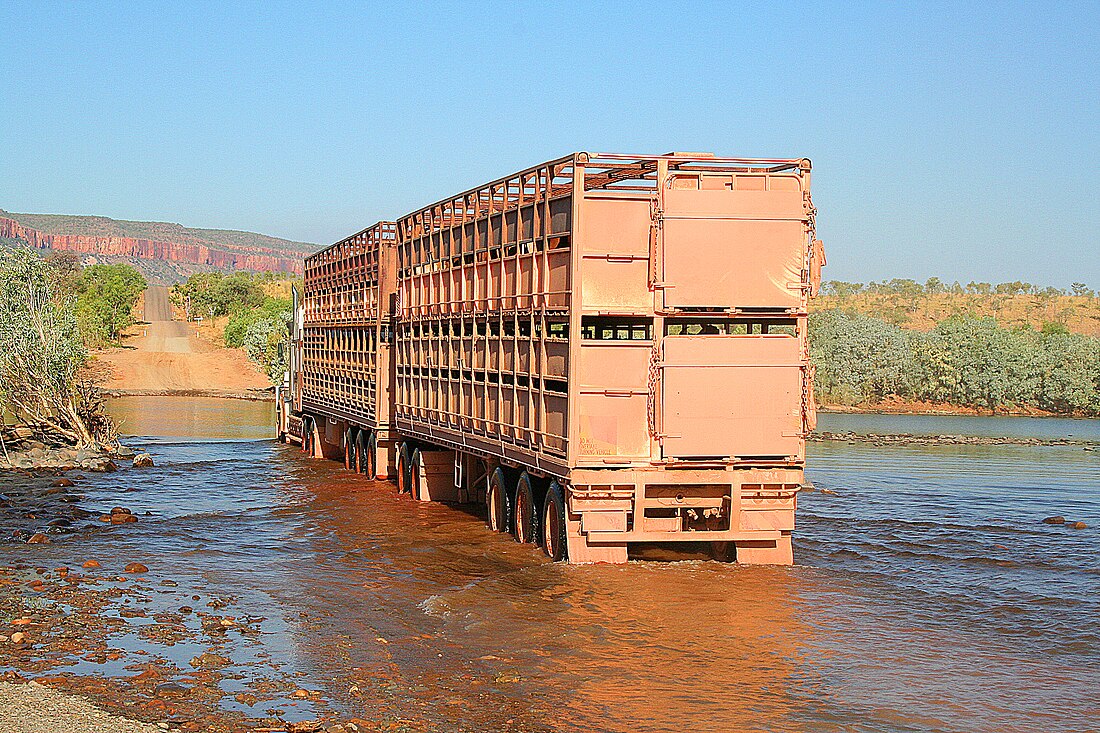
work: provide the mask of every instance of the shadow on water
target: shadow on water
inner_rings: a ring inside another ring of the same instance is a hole
[[[370,482],[268,440],[269,404],[144,398],[127,406],[128,426],[146,436],[131,441],[155,455],[158,469],[91,478],[81,487],[87,504],[100,507],[123,502],[152,514],[133,526],[86,529],[40,548],[5,547],[14,554],[76,564],[81,557],[143,562],[179,586],[149,598],[152,606],[176,607],[194,594],[223,603],[238,617],[263,618],[262,633],[232,645],[235,678],[222,683],[230,693],[246,688],[262,671],[285,673],[350,715],[377,710],[401,719],[420,719],[441,730],[570,730],[971,731],[1077,730],[1097,713],[1093,692],[1100,687],[1100,571],[1094,530],[1075,531],[1038,522],[1048,514],[1070,514],[1093,525],[1100,519],[1100,473],[1096,456],[1064,448],[986,447],[903,448],[823,443],[811,447],[810,474],[817,486],[838,492],[802,494],[794,568],[749,568],[706,561],[636,562],[614,568],[551,564],[537,551],[490,532],[472,512],[398,497],[390,484]]]

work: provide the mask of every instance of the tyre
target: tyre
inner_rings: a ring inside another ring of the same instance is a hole
[[[399,447],[397,473],[397,482],[398,492],[402,494],[408,492],[410,488],[411,476],[410,453],[408,443],[402,443]]]
[[[356,469],[356,445],[357,431],[353,428],[349,428],[344,435],[344,459],[345,469],[355,471]]]
[[[312,420],[309,418],[304,418],[302,423],[303,427],[303,432],[301,448],[303,453],[305,453],[312,458],[313,446],[313,435]]]
[[[409,490],[413,499],[420,500],[422,491],[421,480],[422,466],[423,462],[422,453],[419,449],[415,449],[412,454],[410,465],[410,473]]]
[[[377,455],[376,446],[376,435],[372,432],[369,437],[365,440],[364,447],[364,453],[362,465],[362,471],[371,481],[376,480],[377,476],[376,455]]]
[[[711,541],[710,546],[713,559],[719,562],[730,563],[736,562],[736,547],[734,542],[730,541]]]
[[[488,490],[486,498],[487,508],[487,517],[489,528],[496,532],[503,532],[510,531],[512,526],[512,507],[513,493],[510,489],[507,473],[503,467],[498,466],[492,473],[489,479]]]
[[[368,445],[366,431],[361,430],[357,432],[355,444],[355,463],[354,470],[358,473],[363,474],[367,473],[366,468],[366,462]]]
[[[539,540],[539,530],[541,514],[539,498],[535,483],[528,473],[523,472],[517,483],[514,508],[514,535],[516,540],[521,543],[533,543]]]
[[[567,531],[565,498],[563,489],[557,481],[551,481],[543,504],[541,534],[541,543],[546,555],[555,561],[564,561],[567,557]]]

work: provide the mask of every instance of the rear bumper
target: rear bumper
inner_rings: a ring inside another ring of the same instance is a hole
[[[608,470],[574,471],[567,501],[570,517],[589,544],[613,544],[646,542],[755,541],[778,541],[793,531],[797,492],[803,483],[803,470],[796,468],[768,469],[743,469],[661,470]]]

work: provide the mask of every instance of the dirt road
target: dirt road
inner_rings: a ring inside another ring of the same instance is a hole
[[[171,394],[233,396],[256,396],[256,391],[269,389],[270,382],[240,349],[222,348],[201,339],[187,323],[173,320],[168,289],[162,286],[150,286],[145,293],[145,324],[140,324],[135,335],[126,339],[123,347],[100,354],[98,358],[109,366],[112,375],[102,386],[109,392],[123,394]]]

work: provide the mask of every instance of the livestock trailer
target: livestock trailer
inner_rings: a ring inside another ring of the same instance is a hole
[[[542,546],[550,557],[575,562],[624,562],[630,544],[709,541],[717,554],[744,563],[790,564],[796,494],[803,482],[806,433],[814,427],[815,411],[806,337],[808,298],[818,284],[825,253],[815,235],[809,161],[723,158],[697,152],[647,156],[575,153],[458,194],[358,234],[306,259],[305,295],[294,327],[291,367],[278,407],[285,434],[316,456],[343,457],[347,465],[379,478],[391,476],[416,499],[484,503],[490,528]]]

